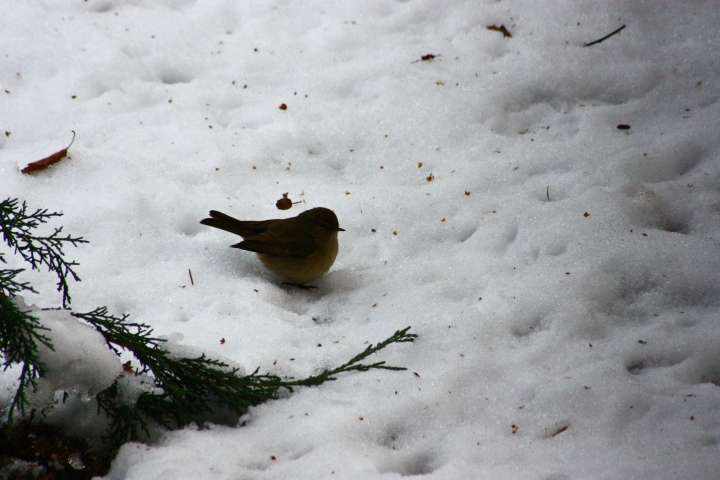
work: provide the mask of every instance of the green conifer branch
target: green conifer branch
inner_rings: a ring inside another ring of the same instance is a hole
[[[408,369],[403,367],[387,366],[384,361],[368,364],[358,363],[393,343],[399,343],[412,342],[417,338],[417,334],[407,333],[411,327],[406,327],[405,329],[396,331],[392,336],[374,346],[371,344],[362,352],[357,355],[344,364],[336,368],[324,371],[317,375],[311,376],[304,379],[291,382],[287,385],[282,386],[316,386],[328,381],[335,381],[338,374],[353,371],[367,371],[373,369],[379,369],[395,371],[403,371]]]
[[[57,290],[62,293],[63,307],[67,307],[71,301],[68,283],[68,276],[75,281],[80,281],[79,277],[72,268],[78,264],[72,261],[68,262],[64,258],[63,246],[67,244],[75,246],[81,243],[89,243],[81,237],[61,236],[62,227],[56,228],[50,236],[37,236],[31,232],[52,218],[63,216],[60,212],[49,212],[45,209],[39,209],[31,213],[27,209],[25,202],[18,206],[18,200],[8,198],[0,203],[0,230],[6,243],[29,264],[34,270],[38,270],[43,266],[47,267],[48,271],[55,273],[58,277]]]
[[[139,373],[151,372],[158,393],[142,393],[134,405],[124,404],[117,382],[98,396],[99,406],[112,419],[108,437],[114,442],[123,442],[129,439],[138,439],[141,431],[149,435],[149,419],[167,428],[177,428],[202,419],[210,414],[220,404],[239,416],[249,407],[272,399],[278,388],[279,377],[254,373],[247,376],[239,376],[237,368],[231,368],[223,362],[202,355],[196,358],[178,358],[163,347],[165,340],[152,336],[153,329],[147,325],[127,321],[127,314],[119,317],[108,314],[106,308],[102,307],[87,313],[72,313],[72,315],[87,322],[103,335],[109,346],[118,354],[123,350],[131,352],[140,364]]]
[[[41,361],[38,354],[38,344],[44,345],[52,350],[53,348],[49,338],[41,332],[49,330],[40,324],[38,319],[30,314],[29,311],[22,311],[14,301],[0,294],[0,350],[3,355],[3,370],[7,370],[13,364],[22,363],[23,365],[16,393],[10,406],[7,419],[9,424],[12,423],[16,407],[24,416],[28,405],[27,390],[28,386],[35,390],[37,389],[37,378],[42,376],[45,371],[45,366]]]
[[[108,388],[97,395],[98,407],[98,414],[102,409],[110,419],[110,424],[106,434],[105,439],[111,448],[116,448],[128,439],[136,440],[140,438],[141,430],[146,436],[150,436],[150,430],[146,419],[152,416],[143,414],[144,409],[142,407],[143,399],[141,398],[134,404],[126,402],[120,399],[118,383],[117,381]]]
[[[11,297],[16,295],[22,291],[29,291],[35,293],[37,293],[28,282],[16,282],[15,277],[23,271],[23,269],[4,269],[0,271],[0,295],[7,297]],[[1,254],[0,253],[0,261],[4,262]]]
[[[279,390],[284,388],[290,391],[299,386],[317,386],[327,381],[335,380],[338,374],[353,371],[367,371],[372,369],[401,370],[406,368],[385,365],[383,361],[370,364],[361,363],[366,358],[393,343],[411,342],[416,338],[415,334],[408,333],[409,327],[396,332],[393,336],[376,345],[370,345],[362,352],[340,366],[301,380],[285,380],[273,374],[259,374],[259,368],[249,375],[238,375],[238,368],[230,368],[226,363],[202,355],[195,358],[178,358],[164,348],[164,340],[152,336],[152,328],[146,325],[127,321],[127,314],[119,317],[108,314],[104,306],[87,313],[71,314],[87,322],[102,334],[110,347],[119,354],[121,350],[130,351],[140,364],[140,373],[148,372],[153,375],[156,391],[141,393],[134,405],[122,399],[118,381],[98,395],[99,406],[111,419],[107,440],[114,444],[121,444],[129,439],[138,440],[142,432],[149,437],[151,421],[169,429],[181,427],[193,422],[201,423],[219,406],[239,416],[246,412],[248,408],[268,401],[276,397]]]
[[[9,409],[7,419],[11,425],[16,409],[24,416],[29,405],[27,388],[37,389],[37,378],[41,377],[46,369],[40,360],[38,353],[38,345],[42,344],[51,349],[53,348],[49,338],[42,331],[47,329],[28,311],[21,310],[12,298],[22,291],[37,292],[29,283],[15,280],[24,269],[1,269],[0,274],[0,348],[3,370],[7,370],[14,364],[23,364],[15,395]],[[33,212],[28,212],[25,202],[18,206],[18,200],[9,198],[0,202],[0,230],[7,245],[34,269],[38,270],[43,266],[58,276],[58,291],[62,292],[63,306],[67,306],[71,299],[68,288],[67,277],[80,281],[72,267],[78,264],[64,260],[63,246],[68,243],[74,246],[87,242],[81,238],[61,235],[62,227],[56,228],[50,236],[36,236],[33,232],[39,225],[63,214],[39,209]],[[6,263],[2,253],[0,253],[0,262]]]

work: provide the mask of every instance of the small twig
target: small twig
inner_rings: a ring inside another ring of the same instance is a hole
[[[188,268],[189,276],[191,281],[191,285],[195,286],[194,285],[194,282],[191,270],[189,269]]]
[[[547,186],[546,192],[547,200],[550,201],[549,190],[549,186]]]
[[[503,23],[500,27],[499,27],[495,25],[491,25],[486,27],[488,30],[495,31],[502,33],[504,38],[512,38],[511,34],[504,25]]]
[[[582,46],[587,47],[592,46],[592,45],[600,43],[607,39],[623,30],[626,26],[627,25],[623,25],[617,29],[609,34],[599,39],[589,43],[586,43]]]

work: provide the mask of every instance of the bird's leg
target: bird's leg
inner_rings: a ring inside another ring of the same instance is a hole
[[[285,286],[290,286],[298,288],[303,290],[310,291],[314,289],[318,289],[318,287],[316,286],[299,284],[290,282],[283,282],[282,285]]]

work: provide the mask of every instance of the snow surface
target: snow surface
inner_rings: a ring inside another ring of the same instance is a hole
[[[190,349],[254,369],[297,378],[340,363],[406,325],[420,336],[414,344],[390,346],[376,357],[409,371],[356,373],[250,410],[243,427],[190,428],[169,434],[153,445],[124,445],[108,477],[115,479],[435,478],[440,479],[718,478],[720,474],[720,61],[720,9],[715,1],[367,1],[361,2],[162,0],[152,2],[7,0],[0,11],[0,175],[2,197],[19,197],[31,206],[63,211],[62,226],[92,243],[68,251],[83,281],[70,287],[76,312],[107,305],[112,313],[125,313]],[[334,209],[342,227],[339,259],[313,292],[283,289],[252,254],[227,248],[238,239],[197,223],[213,208],[246,220],[285,217],[319,205]],[[72,129],[78,133],[68,158],[45,172],[24,176],[19,169],[68,145]],[[29,305],[59,306],[51,275],[27,275],[42,294],[24,296]],[[274,205],[285,191],[298,205],[282,213]],[[101,342],[96,336],[66,329],[79,344]],[[624,25],[624,31],[587,49],[582,46]],[[512,39],[485,27],[506,25]]]

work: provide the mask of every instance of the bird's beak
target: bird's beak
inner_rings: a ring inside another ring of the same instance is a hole
[[[339,227],[335,230],[338,231],[345,231],[345,229]]]

